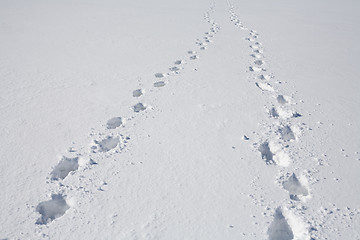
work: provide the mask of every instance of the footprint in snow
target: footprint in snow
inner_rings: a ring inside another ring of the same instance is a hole
[[[154,83],[154,87],[158,87],[157,88],[165,86],[167,84],[163,81],[159,81]]]
[[[255,50],[258,50],[260,47],[257,45],[250,45],[250,49],[251,48]]]
[[[284,105],[288,103],[290,101],[286,100],[289,98],[288,97],[283,95],[278,95],[277,98],[278,103]]]
[[[183,60],[177,60],[173,63],[176,65],[180,65],[185,63],[185,61]]]
[[[264,52],[260,49],[253,49],[254,54],[255,53],[259,53],[262,54]]]
[[[289,240],[294,239],[294,235],[292,230],[290,226],[284,216],[281,208],[279,207],[278,207],[275,212],[273,222],[271,223],[267,232],[269,237],[268,239],[271,240]]]
[[[298,196],[308,196],[308,191],[300,182],[296,176],[294,172],[286,181],[282,183],[284,189],[288,191],[290,195],[290,199],[298,201],[300,200]]]
[[[133,97],[139,97],[143,95],[144,91],[141,89],[137,89],[133,91]]]
[[[175,66],[174,67],[170,67],[169,70],[175,73],[176,73],[181,69],[179,67]]]
[[[70,208],[63,196],[60,194],[54,194],[50,197],[53,199],[39,203],[35,210],[42,216],[36,221],[36,224],[43,225],[47,224],[54,220],[55,219],[64,215],[66,211]]]
[[[114,129],[122,125],[124,121],[123,120],[121,117],[116,117],[109,119],[107,122],[107,128],[110,129]]]
[[[196,51],[189,50],[187,53],[190,54],[196,54]]]
[[[263,74],[257,77],[262,80],[270,80],[271,78],[271,76],[269,75],[263,75]]]
[[[269,164],[273,164],[275,163],[273,159],[273,154],[270,149],[269,144],[268,142],[265,142],[261,144],[258,149],[261,154],[262,159],[265,160],[266,164],[271,165]]]
[[[195,55],[188,57],[192,60],[195,60],[199,58],[197,55]]]
[[[295,135],[292,130],[290,126],[289,125],[285,125],[285,126],[280,127],[278,131],[279,131],[280,134],[282,139],[285,141],[287,141],[296,140]]]
[[[79,165],[78,161],[79,159],[78,157],[72,158],[63,157],[62,159],[53,170],[51,173],[51,179],[53,180],[57,180],[62,179],[62,180],[66,178],[70,172],[75,171],[78,169]]]
[[[254,58],[260,59],[262,56],[263,55],[257,54],[251,54],[250,56]]]
[[[263,65],[264,63],[264,61],[260,60],[255,60],[254,63],[255,64],[259,66]]]
[[[143,111],[147,108],[146,107],[143,103],[138,103],[134,105],[133,108],[134,112],[138,112]]]
[[[273,87],[268,83],[259,82],[259,83],[257,82],[255,83],[258,88],[264,91],[268,91],[273,92],[275,91]]]
[[[206,50],[206,47],[200,47],[200,50]]]
[[[100,152],[107,152],[117,147],[120,142],[120,141],[119,137],[117,137],[107,136],[106,138],[100,141],[98,141],[94,140],[95,144],[97,144]]]
[[[162,78],[166,76],[168,74],[162,73],[157,73],[155,74],[154,74],[156,78]]]
[[[249,70],[253,72],[266,71],[264,68],[253,66],[255,67],[252,66],[248,68],[250,69]]]

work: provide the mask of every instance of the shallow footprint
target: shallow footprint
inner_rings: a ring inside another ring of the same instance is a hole
[[[257,72],[265,70],[259,67],[249,67],[249,70],[253,72]]]
[[[138,112],[143,111],[147,108],[146,107],[143,103],[137,103],[137,104],[133,106],[133,108],[134,112]]]
[[[185,63],[185,61],[183,60],[177,60],[173,63],[176,65],[180,65]]]
[[[123,119],[120,117],[116,117],[109,119],[107,122],[107,128],[110,129],[114,129],[118,127],[123,124]]]
[[[120,141],[119,137],[117,137],[107,136],[106,138],[100,141],[94,141],[99,147],[99,151],[102,152],[107,152],[115,148],[120,142]]]
[[[166,85],[167,84],[163,81],[159,81],[154,83],[154,87],[162,87]]]
[[[162,78],[166,76],[168,74],[161,73],[157,73],[155,74],[154,74],[156,78]]]
[[[194,56],[190,56],[191,61],[192,60],[195,60],[199,58],[197,55],[192,55]]]
[[[263,65],[264,63],[264,61],[260,60],[255,60],[254,63],[255,64],[259,66]]]
[[[139,97],[143,95],[144,91],[141,89],[137,89],[133,91],[133,97]]]
[[[264,83],[260,82],[259,83],[255,83],[257,87],[264,91],[269,91],[273,92],[274,90],[272,86],[268,83]]]
[[[258,77],[258,78],[262,80],[270,80],[271,78],[271,76],[269,75],[263,75],[263,74]]]

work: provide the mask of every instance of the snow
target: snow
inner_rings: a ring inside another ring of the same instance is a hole
[[[357,58],[360,53],[360,3],[354,0],[336,1],[267,1],[263,0],[227,1],[114,1],[43,1],[5,0],[0,2],[0,74],[1,142],[0,181],[2,193],[0,239],[270,239],[360,239],[360,191],[359,187],[360,105]]]

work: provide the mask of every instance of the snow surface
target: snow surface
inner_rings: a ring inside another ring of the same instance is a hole
[[[0,239],[293,239],[360,239],[360,153],[360,91],[358,59],[360,52],[360,2],[356,0],[290,1],[286,0],[172,1],[158,0],[150,1],[80,0],[49,1],[1,0],[0,5],[0,68],[1,147],[0,176],[1,198]]]

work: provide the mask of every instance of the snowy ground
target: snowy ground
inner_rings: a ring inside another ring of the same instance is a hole
[[[354,0],[336,1],[269,1],[265,0],[223,1],[114,1],[48,1],[2,0],[0,4],[0,127],[1,145],[0,176],[1,198],[0,239],[266,239],[273,240],[302,239],[360,239],[360,153],[360,110],[359,84],[360,69],[356,60],[360,54],[360,2]]]

